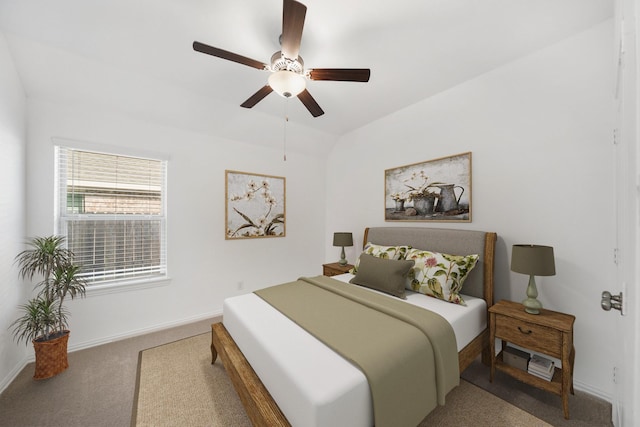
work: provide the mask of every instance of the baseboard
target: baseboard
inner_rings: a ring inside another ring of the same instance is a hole
[[[4,392],[4,391],[15,379],[18,375],[25,367],[31,361],[36,360],[33,355],[29,361],[29,357],[25,357],[14,366],[14,367],[0,383],[0,393]]]
[[[612,403],[613,401],[613,396],[609,393],[607,393],[601,390],[576,380],[574,376],[574,389],[591,395],[599,398],[607,402]]]
[[[120,334],[113,335],[94,340],[86,341],[69,346],[68,351],[71,352],[93,347],[129,338],[176,327],[219,316],[222,316],[222,310],[218,310],[213,312],[205,313],[178,320],[156,325],[149,327],[137,329]],[[31,360],[34,361],[34,355]]]

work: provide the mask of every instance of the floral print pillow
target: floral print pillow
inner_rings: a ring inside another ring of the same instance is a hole
[[[378,258],[398,260],[402,260],[406,259],[407,253],[411,250],[411,246],[387,246],[379,245],[368,242],[365,246],[362,253],[371,255]],[[353,274],[357,274],[360,259],[356,260],[355,266],[349,272]]]
[[[449,302],[462,305],[466,305],[460,294],[464,281],[476,264],[479,256],[476,254],[464,256],[451,255],[423,250],[412,249],[406,254],[406,259],[415,261],[414,268],[409,272],[407,285],[408,289]]]

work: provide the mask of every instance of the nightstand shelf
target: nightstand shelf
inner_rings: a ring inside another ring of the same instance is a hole
[[[349,264],[341,265],[337,262],[333,263],[323,264],[323,275],[329,277],[341,274],[346,273],[355,266]]]
[[[502,355],[501,351],[496,357],[495,368],[506,373],[512,377],[536,387],[553,393],[562,396],[562,372],[561,368],[554,367],[555,371],[551,381],[547,381],[528,373],[527,371],[513,367],[503,362]]]
[[[565,420],[569,418],[568,394],[573,394],[573,370],[575,355],[575,350],[573,346],[573,326],[575,319],[573,315],[542,309],[539,315],[534,315],[526,313],[522,304],[503,300],[489,308],[491,365],[490,380],[493,381],[496,369],[530,385],[555,394],[561,396]],[[562,367],[555,367],[554,374],[551,381],[547,381],[525,371],[506,364],[503,360],[503,352],[496,355],[495,348],[495,338],[501,339],[503,351],[508,342],[529,350],[549,356],[560,359]]]

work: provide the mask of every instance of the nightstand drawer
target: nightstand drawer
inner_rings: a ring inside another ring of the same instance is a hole
[[[506,316],[497,314],[495,322],[495,336],[504,340],[526,348],[534,348],[539,351],[558,358],[562,356],[562,334],[559,330],[551,328]]]

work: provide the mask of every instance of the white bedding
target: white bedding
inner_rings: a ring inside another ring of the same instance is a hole
[[[373,426],[373,411],[370,393],[366,378],[362,372],[254,294],[251,293],[226,299],[223,306],[223,323],[292,426],[314,427],[355,426]],[[460,306],[408,291],[407,302],[426,308],[443,316],[452,326],[456,335],[458,352],[486,328],[486,304],[484,300],[469,296],[463,296],[468,306]],[[353,275],[344,274],[332,278],[348,282]]]

